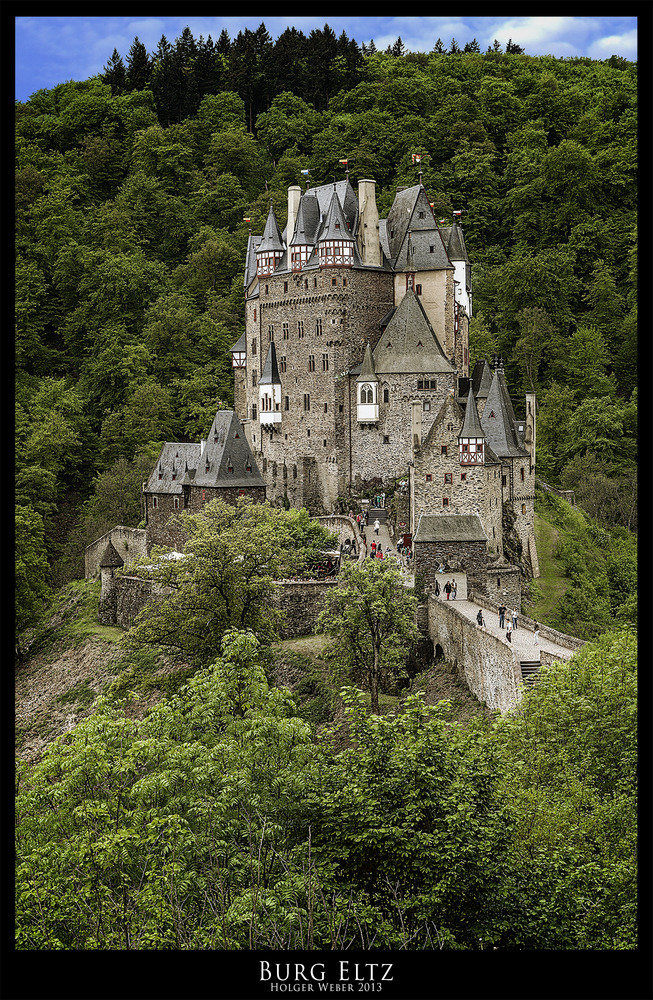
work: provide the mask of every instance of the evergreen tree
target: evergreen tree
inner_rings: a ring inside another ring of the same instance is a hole
[[[391,48],[391,54],[395,57],[403,57],[406,53],[405,46],[400,36],[399,36],[394,43]]]
[[[294,27],[290,27],[280,34],[273,47],[270,59],[270,75],[274,96],[287,90],[304,99],[307,91],[307,40],[305,35]]]
[[[105,68],[102,78],[104,82],[111,86],[112,94],[115,95],[124,93],[126,88],[126,72],[124,64],[118,51],[114,48],[113,53]]]
[[[512,39],[509,39],[506,48],[506,54],[523,54],[524,49],[516,43],[512,43]]]
[[[127,89],[130,91],[139,91],[148,88],[151,76],[151,63],[144,45],[136,35],[129,51],[127,65]]]
[[[455,38],[452,38],[451,45],[449,52],[450,55],[456,55],[461,53],[461,50]]]
[[[334,91],[336,79],[336,65],[335,61],[338,54],[338,44],[335,34],[329,25],[325,24],[323,29],[314,29],[310,34],[307,41],[307,65],[310,69],[307,91],[307,98],[318,108],[323,109],[327,106],[329,99]]]
[[[434,46],[433,52],[437,54],[446,54],[446,50],[441,38],[438,38]]]
[[[463,51],[466,53],[480,53],[480,47],[478,41],[474,37],[471,42],[467,42],[464,47]]]

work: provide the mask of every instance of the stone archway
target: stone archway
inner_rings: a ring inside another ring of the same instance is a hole
[[[436,643],[434,647],[434,662],[441,662],[444,658],[444,651],[442,647],[439,643]]]

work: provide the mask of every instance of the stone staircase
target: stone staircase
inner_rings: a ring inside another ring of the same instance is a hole
[[[535,684],[539,677],[540,661],[521,661],[520,664],[522,676],[522,680],[525,687],[531,687]]]
[[[377,518],[380,524],[385,524],[387,521],[387,512],[386,508],[376,508],[374,507],[369,509],[369,524],[372,525]]]

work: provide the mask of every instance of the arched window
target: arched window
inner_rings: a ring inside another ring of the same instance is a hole
[[[361,387],[360,396],[360,400],[361,404],[373,404],[374,400],[373,388],[370,384],[364,383]]]

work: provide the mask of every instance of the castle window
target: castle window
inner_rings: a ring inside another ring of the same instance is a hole
[[[323,446],[326,447],[327,445],[327,440],[325,439],[323,439]]]
[[[389,403],[389,389],[384,389],[383,394],[383,402],[385,403]]]
[[[257,344],[256,339],[252,340],[252,354],[254,357],[257,353]]]
[[[433,253],[435,249],[434,245],[430,245],[429,252],[432,253]]]
[[[392,230],[390,232],[390,237],[391,239],[394,238],[395,232],[396,231]]]
[[[257,310],[258,309],[254,308],[253,313],[253,318],[255,322],[257,318]]]
[[[172,481],[175,481],[176,479],[176,471],[173,470],[172,473]]]
[[[448,449],[446,445],[442,445],[441,448],[441,455],[446,456],[448,453]]]
[[[374,403],[374,394],[372,386],[368,383],[364,383],[361,387],[360,394],[360,403],[366,405]]]
[[[252,374],[252,385],[254,388],[257,384],[257,375],[255,371],[253,371]]]
[[[466,472],[462,472],[464,473],[461,473],[461,481],[466,481]]]
[[[311,438],[310,437],[310,429],[308,429],[307,432],[307,437]]]
[[[266,283],[265,288],[265,294],[267,295],[269,291],[268,286]]]
[[[252,404],[252,419],[255,420],[257,419],[257,409],[256,404]]]
[[[302,320],[298,320],[298,336],[301,340],[304,336],[304,324]]]
[[[233,467],[230,463],[227,468],[227,472],[229,473],[233,473]]]
[[[285,373],[287,369],[286,360],[286,356],[281,356],[283,357],[280,357],[279,367],[281,372]]]
[[[318,278],[314,277],[314,288],[317,288],[317,279]]]
[[[246,465],[246,472],[248,472],[248,473],[252,471],[252,467],[250,462],[248,461]]]
[[[284,398],[284,410],[288,411],[289,409],[289,396],[286,395]]]
[[[271,325],[268,325],[268,338],[271,342],[274,338],[274,329],[273,324],[269,324]]]
[[[432,481],[432,475],[430,474],[426,474],[425,478],[427,483]]]
[[[506,487],[507,483],[507,477],[502,475],[502,487]]]
[[[287,292],[288,290],[288,282],[286,281],[284,281],[284,289],[283,287],[284,292]]]
[[[163,472],[161,471],[160,470],[158,474],[158,478],[160,481],[163,477]]]
[[[453,423],[448,423],[447,426],[447,430],[452,431],[453,431],[454,427]]]
[[[383,443],[385,444],[389,444],[390,442],[390,440],[389,435],[383,435]]]
[[[336,278],[332,278],[332,286],[336,286],[337,284],[337,280]]]
[[[425,400],[424,402],[423,400],[423,410],[426,411],[430,411],[430,402]]]
[[[316,319],[316,332],[317,336],[322,334],[322,319],[320,319],[322,318]]]
[[[288,322],[284,322],[282,325],[282,338],[287,340],[288,338],[289,340],[289,326]]]
[[[347,278],[343,278],[343,287],[346,287],[347,285]]]
[[[452,474],[450,473],[445,473],[444,476],[444,480],[445,484],[452,484]]]
[[[526,505],[524,504],[522,504],[522,514],[525,515],[526,513]]]
[[[424,211],[420,211],[418,214],[418,216],[421,220],[422,219],[425,217],[425,213]]]
[[[342,413],[344,409],[344,405],[342,404],[340,404],[339,407],[339,412]]]
[[[153,509],[157,508],[159,502],[157,497],[156,496],[152,498],[152,505]]]
[[[525,472],[524,467],[521,467],[520,471],[521,481],[524,482],[525,478]]]
[[[323,354],[322,357],[322,370],[324,371],[328,371],[329,369],[329,359],[328,354]]]
[[[304,284],[305,290],[308,290],[308,279],[305,279],[305,283]]]
[[[310,394],[304,394],[304,410],[309,412],[310,408]]]
[[[422,286],[421,284],[417,284],[415,288],[415,291],[418,296],[421,296],[422,292]]]
[[[312,372],[313,371],[315,370],[315,360],[314,355],[309,355],[308,362],[308,370]]]
[[[293,465],[293,479],[297,479],[297,466],[295,465]]]
[[[328,411],[328,405],[325,401],[324,406],[324,412],[327,413]]]
[[[449,505],[449,498],[447,497],[443,497],[442,501],[443,507],[448,507]]]

